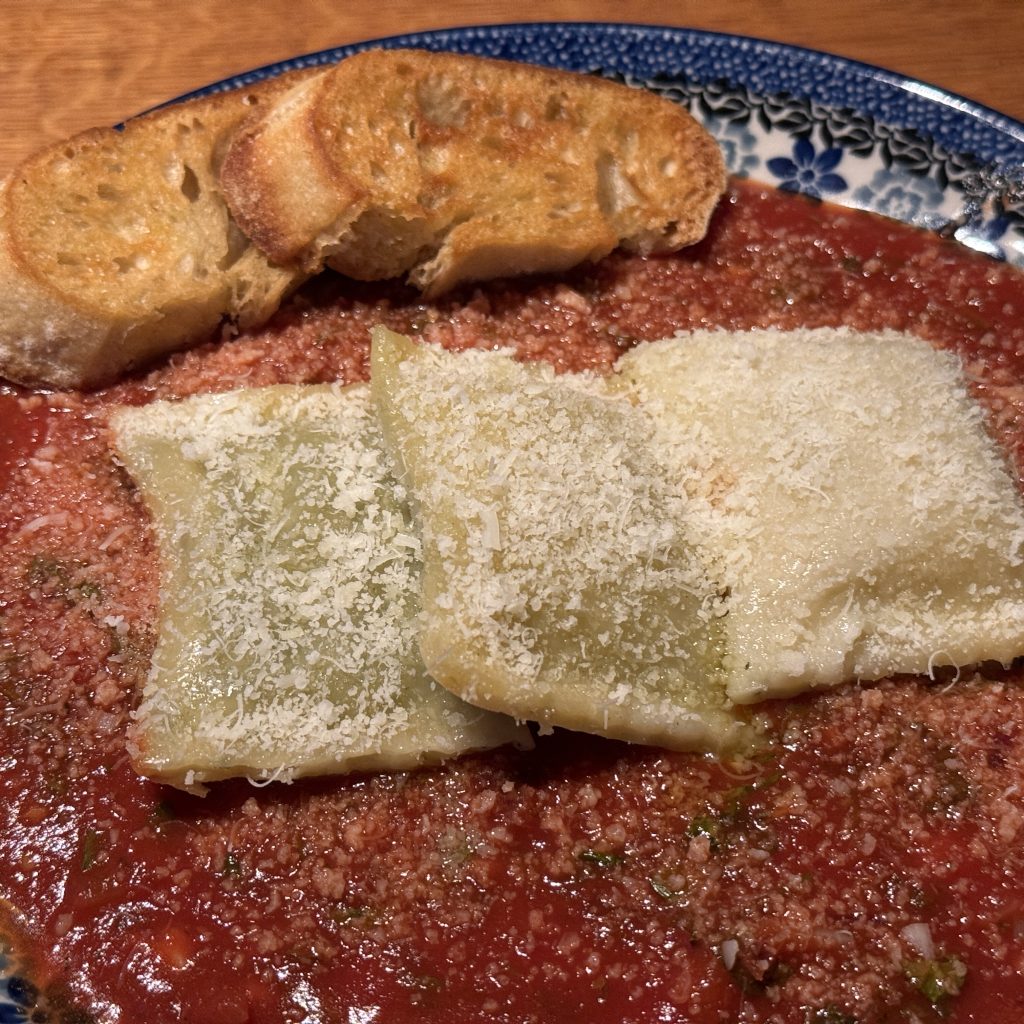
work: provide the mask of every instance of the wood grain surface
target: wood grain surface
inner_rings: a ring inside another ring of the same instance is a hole
[[[336,45],[408,31],[461,25],[521,21],[595,20],[674,25],[739,33],[817,48],[885,67],[962,94],[1024,121],[1021,57],[1024,50],[1024,0],[718,0],[565,0],[506,2],[499,0],[452,0],[434,5],[402,0],[115,0],[0,0],[0,176],[37,147],[91,126],[109,124],[206,83],[252,67]]]

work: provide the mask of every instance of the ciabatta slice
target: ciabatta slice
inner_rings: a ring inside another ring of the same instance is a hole
[[[232,220],[217,183],[217,169],[231,134],[245,118],[296,83],[288,76],[243,89],[186,102],[129,121],[122,130],[96,129],[47,148],[25,161],[0,187],[0,376],[23,383],[81,387],[103,384],[165,352],[207,339],[226,320],[244,327],[263,322],[304,275],[298,268],[277,266],[248,241]]]
[[[562,270],[579,262],[600,258],[617,246],[645,253],[671,251],[700,239],[725,184],[724,164],[714,140],[680,106],[650,93],[597,78],[545,68],[446,53],[380,49],[355,55],[320,77],[300,84],[240,131],[227,153],[220,178],[231,209],[246,234],[276,262],[300,261],[312,273],[327,265],[357,279],[372,280],[405,274],[431,297],[465,281],[525,272]]]

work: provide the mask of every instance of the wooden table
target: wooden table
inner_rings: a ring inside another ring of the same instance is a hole
[[[733,32],[799,44],[878,64],[960,93],[1024,120],[1024,93],[1020,69],[1024,43],[1024,0],[723,0],[549,0],[449,0],[442,4],[414,3],[406,0],[109,0],[0,0],[0,175],[39,145],[91,126],[114,123],[159,102],[235,72],[310,51],[395,33],[447,26],[518,21],[597,20],[666,24]]]

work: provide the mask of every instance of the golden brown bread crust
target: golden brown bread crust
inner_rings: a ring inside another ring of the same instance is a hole
[[[326,264],[353,277],[370,280],[410,273],[410,279],[432,296],[462,281],[527,271],[560,270],[578,262],[603,256],[618,244],[643,253],[674,250],[698,240],[725,185],[725,168],[715,142],[681,107],[641,90],[568,72],[454,54],[399,50],[363,52],[296,88],[249,123],[231,143],[220,177],[229,205],[242,228],[274,261],[300,261],[312,273]]]
[[[206,340],[224,323],[243,328],[263,323],[297,284],[326,265],[360,280],[406,275],[430,296],[461,282],[532,271],[557,271],[604,255],[619,245],[645,253],[672,250],[700,239],[726,181],[716,143],[681,108],[650,93],[567,72],[452,54],[400,50],[364,52],[334,67],[290,73],[245,89],[189,101],[131,120],[122,131],[100,128],[48,148],[23,163],[0,188],[0,376],[22,383],[78,387],[98,386],[167,352]]]
[[[47,148],[25,161],[0,187],[0,375],[21,383],[83,388],[103,384],[161,354],[208,338],[225,319],[244,326],[263,322],[304,275],[297,267],[276,267],[237,230],[217,186],[217,171],[229,136],[245,118],[309,73],[300,74],[168,107],[129,121],[122,130],[96,129]]]

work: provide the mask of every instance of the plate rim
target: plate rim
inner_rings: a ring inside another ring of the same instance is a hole
[[[394,49],[436,44],[431,48],[444,49],[444,39],[477,36],[511,39],[519,32],[554,30],[567,33],[606,35],[633,34],[639,37],[677,37],[715,43],[773,55],[795,55],[829,70],[841,69],[847,76],[884,87],[910,100],[945,109],[955,121],[966,117],[1020,149],[1015,158],[951,147],[953,151],[970,155],[1024,181],[1024,121],[954,91],[880,65],[817,48],[747,34],[677,25],[581,20],[552,20],[548,21],[514,21],[485,24],[472,23],[399,33],[350,42],[259,65],[198,87],[160,103],[156,109],[188,99],[243,87],[293,69],[326,65],[374,47]],[[912,119],[898,124],[868,106],[857,109],[870,114],[888,127],[911,128],[933,138],[935,134]],[[819,95],[820,89],[805,88],[800,95],[831,106],[834,102]],[[537,62],[562,68],[566,65],[543,59]]]

